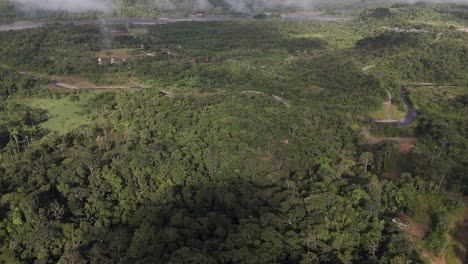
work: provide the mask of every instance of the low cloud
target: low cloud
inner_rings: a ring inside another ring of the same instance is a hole
[[[266,9],[276,7],[294,6],[301,7],[311,6],[317,0],[162,0],[142,1],[137,0],[133,3],[138,7],[147,7],[148,3],[152,7],[164,10],[175,10],[180,9],[185,10],[189,9],[194,10],[207,10],[215,8],[227,9],[232,11],[243,12]],[[92,10],[107,12],[111,12],[115,10],[119,7],[119,0],[11,0],[23,9],[28,10],[66,11],[73,12],[91,11]]]
[[[92,11],[98,11],[107,12],[115,10],[118,6],[114,0],[13,0],[14,4],[15,3],[23,9],[28,10],[36,10],[59,11],[77,12]]]
[[[249,12],[263,10],[278,7],[311,7],[315,3],[322,0],[176,0],[154,0],[151,2],[154,7],[165,10],[184,9],[198,10],[221,9],[239,12]]]
[[[133,0],[134,6],[145,8],[149,6],[155,8],[162,10],[195,10],[200,11],[214,9],[220,9],[238,12],[252,12],[281,7],[294,7],[302,9],[309,9],[318,3],[323,3],[328,2],[325,0]],[[10,0],[17,4],[22,8],[26,10],[38,10],[59,11],[80,12],[93,10],[107,12],[111,12],[119,8],[119,3],[123,0]],[[389,0],[389,2],[412,3],[418,2],[439,3],[456,2],[465,4],[467,0],[427,0],[423,1],[417,0]],[[361,0],[349,0],[350,3],[357,2],[361,2]],[[374,0],[374,2],[384,2],[381,0]]]

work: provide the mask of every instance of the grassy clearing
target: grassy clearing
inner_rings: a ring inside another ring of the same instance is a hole
[[[414,200],[411,201],[410,206],[411,210],[410,214],[413,220],[419,223],[428,224],[426,225],[431,225],[431,215],[435,207],[436,208],[441,208],[442,206],[440,200],[430,195],[423,194],[416,195]]]
[[[148,33],[148,29],[146,28],[133,28],[129,29],[129,32],[134,35],[144,35]]]
[[[301,34],[291,35],[291,37],[296,38],[323,38],[321,39],[325,38],[325,35],[322,33],[312,33],[308,34]]]
[[[421,248],[421,253],[433,262],[431,263],[437,263],[458,264],[467,263],[468,257],[467,253],[468,243],[468,227],[464,222],[468,217],[468,197],[461,197],[455,194],[452,199],[463,201],[465,205],[464,213],[453,225],[448,234],[446,234],[447,240],[446,246],[440,254],[436,256],[426,250]],[[412,226],[407,231],[416,238],[418,238],[417,241],[421,243],[425,233],[431,231],[432,225],[431,215],[435,214],[442,206],[440,199],[435,199],[433,196],[425,194],[418,194],[411,202],[409,206],[411,209],[410,214],[412,218]]]
[[[460,247],[462,246],[458,241],[453,239],[453,237],[451,237],[450,241],[447,248],[445,252],[445,259],[446,263],[455,264],[461,264],[466,263],[466,258],[462,258],[458,252],[460,251]],[[454,231],[457,232],[462,232],[458,226]]]
[[[457,222],[455,226],[450,232],[449,243],[447,248],[445,252],[445,259],[446,263],[461,264],[468,262],[468,228],[464,222],[468,217],[468,197],[464,197],[463,199],[465,206],[463,217]]]
[[[463,95],[468,93],[468,87],[452,87],[448,88],[445,88],[441,89],[442,94],[443,93],[446,92],[446,94],[450,96],[454,96]]]
[[[75,101],[71,100],[73,94],[60,99],[50,98],[31,98],[23,100],[22,103],[31,107],[43,109],[48,111],[49,120],[39,125],[43,128],[64,133],[68,132],[84,124],[90,123],[91,121],[85,112],[85,107],[92,98],[103,91],[90,91],[78,94],[79,100]]]
[[[106,49],[98,52],[96,54],[97,57],[102,57],[107,58],[105,57],[123,58],[127,58],[132,57],[142,52],[140,52],[133,49],[114,49],[110,50]]]
[[[406,113],[399,110],[397,106],[393,105],[392,104],[390,108],[391,114],[394,120],[399,120],[405,117]],[[372,114],[372,117],[376,120],[386,120],[387,118],[386,107],[385,105],[381,105],[383,106],[377,111]]]
[[[443,88],[421,87],[413,88],[412,90],[416,91],[418,94],[428,96],[445,95],[450,97],[455,96],[466,94],[468,93],[468,87],[462,87],[449,87]]]
[[[384,104],[379,110],[373,113],[372,112],[372,117],[376,120],[383,120],[387,119],[387,116]]]
[[[6,64],[2,63],[0,63],[0,68],[5,69],[11,69],[12,67]]]
[[[463,120],[467,121],[468,117],[466,114],[466,110],[464,109],[460,112],[453,107],[453,101],[458,95],[468,94],[468,89],[465,87],[455,87],[451,88],[417,88],[411,90],[410,98],[414,104],[416,110],[420,110],[445,118],[450,119]]]
[[[406,113],[402,111],[400,111],[398,107],[394,105],[391,106],[392,115],[394,119],[399,120],[405,117],[406,115]]]
[[[467,94],[468,92],[468,87],[456,87],[436,88],[431,88],[423,87],[425,88],[419,87],[421,88],[412,88],[421,96],[430,97],[441,96],[445,96],[449,98],[453,98],[457,96]]]

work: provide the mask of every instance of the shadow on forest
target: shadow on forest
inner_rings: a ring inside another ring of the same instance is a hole
[[[457,244],[461,245],[465,248],[465,252],[459,247],[461,246],[456,246],[454,247],[454,251],[459,261],[460,259],[461,263],[467,263],[468,259],[468,227],[466,223],[462,222],[458,223],[456,227],[452,230],[450,234],[452,237],[457,243]],[[464,218],[463,221],[467,221]]]
[[[287,223],[294,217],[283,210],[284,204],[288,196],[287,190],[276,185],[267,187],[234,180],[230,182],[208,182],[186,186],[177,186],[167,191],[172,194],[166,198],[160,197],[162,202],[158,205],[149,201],[145,204],[140,206],[130,218],[128,225],[115,225],[112,233],[108,236],[110,255],[116,254],[126,261],[158,259],[179,263],[207,262],[218,260],[225,263],[254,262],[272,262],[282,259],[290,263],[297,263],[306,252],[303,247],[285,250],[287,238],[275,230],[293,229],[294,223]],[[128,248],[127,252],[117,251],[113,245],[119,233],[123,233],[128,238],[122,238],[123,244],[122,248]],[[335,263],[340,260],[331,252],[323,253],[319,254],[330,263]],[[285,245],[278,249],[275,245]],[[174,196],[173,200],[166,199]]]

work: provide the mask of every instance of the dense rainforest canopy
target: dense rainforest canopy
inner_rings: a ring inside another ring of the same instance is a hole
[[[351,20],[335,22],[289,22],[267,14],[256,19],[209,22],[186,22],[163,25],[80,25],[56,23],[33,29],[0,32],[0,252],[0,263],[425,263],[439,259],[461,264],[467,258],[458,249],[466,249],[467,228],[457,223],[466,216],[463,199],[468,193],[467,118],[468,56],[467,7],[463,5],[419,5],[372,6],[362,13],[360,4],[353,12],[361,14]],[[410,106],[415,108],[417,119],[405,127],[377,122],[408,112]],[[0,11],[3,19],[12,13]],[[344,10],[327,6],[339,14]],[[0,4],[0,10],[11,6]]]

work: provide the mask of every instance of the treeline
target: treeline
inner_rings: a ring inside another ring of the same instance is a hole
[[[459,190],[463,193],[468,193],[467,162],[466,155],[463,154],[468,144],[466,126],[468,109],[466,103],[466,95],[458,95],[452,98],[445,96],[421,96],[421,91],[413,91],[412,98],[423,112],[421,114],[418,125],[415,132],[424,138],[423,144],[417,150],[417,156],[415,159],[415,172],[422,173],[428,178],[442,185],[445,181],[453,190]]]
[[[412,83],[420,82],[445,83],[458,84],[463,85],[468,83],[468,69],[467,60],[468,48],[465,41],[466,37],[462,33],[447,31],[442,31],[445,33],[426,32],[428,33],[396,32],[387,32],[360,40],[357,45],[369,59],[376,59],[384,58],[383,63],[378,67],[382,74],[392,74],[394,78],[401,82]]]
[[[36,138],[30,145],[23,142],[8,155],[8,149],[3,149],[1,158],[2,192],[1,206],[3,214],[0,229],[3,235],[0,259],[5,262],[41,261],[45,263],[118,262],[156,261],[167,262],[223,262],[364,263],[423,262],[416,249],[390,220],[401,212],[412,215],[419,207],[411,201],[426,196],[436,200],[440,207],[434,212],[434,219],[450,219],[458,214],[460,206],[438,191],[437,186],[409,175],[393,182],[381,181],[372,173],[377,167],[379,157],[365,151],[355,156],[354,133],[346,128],[340,115],[317,112],[285,111],[283,106],[273,100],[259,96],[229,94],[202,98],[181,97],[173,99],[161,96],[155,90],[120,94],[114,99],[115,107],[98,113],[95,123],[65,135],[51,133]],[[434,224],[453,220],[435,220]]]
[[[102,48],[103,37],[97,26],[50,25],[39,29],[0,33],[0,61],[19,70],[55,75],[81,76],[102,85],[134,78],[152,88],[128,92],[105,92],[95,97],[86,108],[92,119],[89,124],[65,134],[43,130],[39,124],[48,118],[45,112],[20,105],[21,100],[32,96],[67,96],[70,92],[41,90],[45,83],[23,74],[0,70],[0,97],[6,102],[0,109],[0,262],[85,263],[188,262],[218,263],[425,263],[419,253],[422,247],[436,254],[447,246],[446,234],[463,207],[445,194],[445,188],[466,192],[466,179],[459,176],[467,170],[464,152],[466,145],[466,96],[434,100],[410,92],[410,98],[420,111],[417,124],[406,131],[422,138],[408,158],[414,166],[403,167],[402,177],[389,181],[377,177],[393,168],[401,153],[398,144],[387,142],[368,146],[359,128],[369,123],[369,113],[379,108],[387,97],[385,88],[395,94],[403,82],[434,80],[438,74],[446,81],[464,81],[466,77],[464,35],[446,30],[441,40],[427,47],[434,39],[434,33],[413,34],[392,32],[382,33],[382,24],[362,21],[339,23],[293,23],[274,21],[240,21],[236,22],[192,23],[147,27],[148,34],[113,35],[113,48],[138,50],[137,55],[153,50],[158,56],[135,56],[125,64],[97,65],[97,54]],[[430,230],[421,245],[413,244],[392,219],[402,214],[429,219]],[[373,71],[363,72],[363,64],[375,60],[382,62]],[[162,96],[158,89],[168,89],[178,94],[172,98]],[[419,72],[396,62],[404,56],[404,63],[416,64]],[[84,94],[76,91],[70,99],[77,100]],[[279,96],[288,106],[271,95]]]

